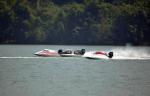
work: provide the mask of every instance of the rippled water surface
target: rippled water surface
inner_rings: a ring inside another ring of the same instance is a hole
[[[113,46],[74,46],[40,45],[0,45],[0,96],[150,96],[150,61],[149,57],[150,47],[134,47],[130,48]],[[40,50],[45,48],[56,49],[56,50],[61,49],[79,49],[84,48],[88,51],[93,50],[99,50],[114,51],[114,59],[108,60],[92,60],[84,58],[74,57],[37,57],[32,54]]]

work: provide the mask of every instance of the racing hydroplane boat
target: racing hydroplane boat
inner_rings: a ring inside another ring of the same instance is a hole
[[[85,51],[85,49],[77,50],[73,51],[69,50],[64,50],[60,49],[57,51],[58,50],[45,49],[40,51],[39,51],[33,54],[40,56],[51,57],[60,57],[58,56],[65,57],[80,57],[84,55]]]
[[[98,51],[89,51],[91,52],[86,52],[83,57],[90,59],[111,59],[113,56],[113,52],[110,52],[106,53],[108,52]]]

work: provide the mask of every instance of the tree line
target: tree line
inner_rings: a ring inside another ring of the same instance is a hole
[[[100,45],[124,45],[130,43],[136,45],[150,45],[149,30],[150,32],[150,6],[149,8],[150,0],[0,0],[0,43],[3,44],[69,44]]]

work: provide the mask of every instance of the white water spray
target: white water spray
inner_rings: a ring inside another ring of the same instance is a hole
[[[149,50],[145,48],[137,47],[126,47],[124,48],[118,48],[111,50],[114,52],[114,56],[113,59],[150,59],[150,50]]]

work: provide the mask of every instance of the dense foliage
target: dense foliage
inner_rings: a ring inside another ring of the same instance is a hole
[[[104,44],[111,45],[109,44],[119,45],[123,45],[127,43],[138,45],[150,45],[150,39],[149,35],[150,25],[150,0],[0,0],[0,43],[29,44]]]

